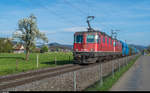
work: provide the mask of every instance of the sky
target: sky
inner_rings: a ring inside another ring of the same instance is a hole
[[[118,32],[117,39],[124,41],[125,41],[129,44],[143,45],[145,46],[150,45],[150,0],[1,0],[0,3],[0,37],[11,37],[13,32],[15,32],[18,27],[18,20],[28,17],[30,14],[34,14],[37,18],[37,24],[40,31],[45,33],[49,40],[49,43],[55,42],[63,44],[73,44],[73,35],[75,32],[82,31],[86,31],[86,30],[88,26],[86,22],[87,15],[88,16],[95,16],[95,19],[91,21],[91,24],[92,28],[103,31],[109,35],[111,34],[111,30],[119,30]]]

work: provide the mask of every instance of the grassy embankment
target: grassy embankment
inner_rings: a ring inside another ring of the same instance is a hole
[[[120,67],[120,71],[117,70],[114,74],[114,78],[112,75],[107,77],[103,79],[103,84],[104,85],[100,86],[100,81],[99,81],[95,84],[93,85],[89,88],[85,89],[85,91],[108,91],[113,85],[114,83],[115,85],[115,81],[116,83],[118,79],[127,71],[128,71],[128,70],[135,62],[138,58],[140,56],[137,57],[130,62],[129,61],[128,65],[121,68]]]
[[[57,53],[46,53],[40,54],[39,52],[38,56],[39,54],[39,63],[38,68],[37,67],[37,53],[31,53],[29,59],[30,57],[29,61],[25,61],[24,58],[25,58],[25,54],[21,54],[5,53],[0,53],[0,76],[3,75],[11,74],[13,73],[17,73],[21,72],[35,69],[49,67],[54,67],[58,65],[61,65],[68,64],[72,63],[73,56],[71,52],[67,53],[64,53],[61,52]],[[55,58],[56,56],[56,60],[57,64],[55,64]],[[69,59],[69,55],[70,57],[70,62]]]

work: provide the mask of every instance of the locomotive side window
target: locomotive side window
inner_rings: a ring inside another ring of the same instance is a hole
[[[113,44],[114,48],[116,45],[116,41],[114,39]]]
[[[75,43],[82,43],[83,41],[83,35],[76,35],[75,38]]]
[[[87,35],[87,43],[94,43],[95,41],[95,35]]]
[[[99,37],[98,35],[97,43],[100,43],[101,41],[100,35]]]
[[[103,43],[105,43],[105,37],[103,37]]]
[[[112,40],[110,38],[110,43],[112,46]]]
[[[109,38],[107,38],[107,44],[109,44]]]

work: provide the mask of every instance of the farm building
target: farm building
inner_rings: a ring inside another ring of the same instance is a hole
[[[14,53],[24,53],[25,51],[25,49],[23,45],[16,45],[13,47]]]

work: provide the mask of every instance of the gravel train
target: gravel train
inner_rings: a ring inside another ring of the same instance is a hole
[[[137,53],[137,52],[136,48],[132,47],[130,50],[129,46],[125,42],[118,40],[117,39],[112,37],[101,31],[92,29],[89,22],[91,18],[94,19],[94,16],[88,16],[87,20],[88,26],[88,30],[86,31],[76,32],[74,35],[74,45],[73,49],[74,63],[83,64],[88,63],[92,63],[99,62],[105,59],[119,57],[132,55]]]

